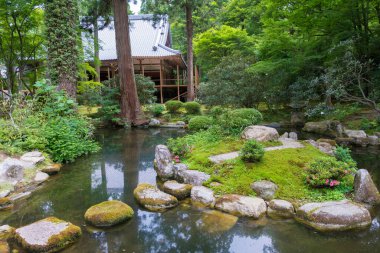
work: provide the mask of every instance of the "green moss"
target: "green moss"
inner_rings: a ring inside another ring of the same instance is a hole
[[[258,180],[270,180],[278,185],[279,189],[276,193],[276,198],[288,200],[337,200],[345,197],[344,193],[345,191],[338,187],[334,190],[328,189],[315,189],[308,186],[305,181],[305,165],[310,161],[319,157],[327,156],[307,143],[305,148],[295,149],[285,149],[266,152],[261,162],[253,164],[247,164],[239,159],[230,160],[220,164],[212,164],[208,158],[211,155],[226,153],[226,152],[238,150],[237,146],[241,145],[242,142],[221,141],[202,146],[196,146],[188,156],[184,162],[192,169],[203,171],[211,175],[210,179],[206,184],[215,191],[216,194],[226,194],[231,193],[254,196],[255,194],[250,187],[251,183]],[[211,182],[218,182],[222,185],[214,186],[210,185]],[[352,184],[347,183],[346,185],[352,189]]]
[[[152,198],[147,194],[144,191],[151,189],[152,190],[159,190],[154,186],[149,184],[143,183],[137,186],[133,192],[134,196],[138,202],[140,204],[149,210],[154,211],[162,211],[168,208],[175,207],[178,203],[178,201],[176,197],[169,195],[171,199],[165,198],[156,198],[154,193]]]
[[[125,221],[133,217],[134,213],[133,209],[125,203],[119,201],[113,200],[111,201],[106,201],[93,206],[89,208],[86,212],[84,216],[86,221],[95,226],[100,227],[105,227],[112,226]]]

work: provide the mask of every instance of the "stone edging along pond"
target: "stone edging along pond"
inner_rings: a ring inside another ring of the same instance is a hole
[[[370,176],[368,171],[362,169],[358,171],[355,177],[355,202],[350,200],[332,201],[309,203],[296,207],[289,201],[277,199],[272,199],[277,188],[276,184],[265,180],[254,182],[251,187],[259,197],[254,197],[231,194],[216,196],[212,190],[206,187],[202,186],[211,176],[203,172],[188,169],[187,165],[180,163],[176,165],[173,161],[173,157],[167,146],[161,145],[157,145],[155,152],[155,169],[158,176],[164,183],[157,187],[150,185],[138,186],[138,190],[143,197],[141,198],[135,194],[137,201],[143,206],[150,209],[146,203],[147,199],[151,206],[155,201],[159,207],[154,211],[162,211],[173,207],[178,204],[178,200],[173,202],[173,198],[183,199],[189,196],[193,204],[200,205],[209,208],[214,209],[234,215],[258,219],[266,215],[276,218],[292,218],[301,223],[320,231],[326,232],[331,231],[341,231],[366,228],[370,226],[372,219],[369,210],[370,204],[374,204],[379,202],[379,193]]]

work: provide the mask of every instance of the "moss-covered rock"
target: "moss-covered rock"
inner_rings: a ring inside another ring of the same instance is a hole
[[[163,191],[169,194],[174,196],[178,199],[181,200],[186,198],[190,196],[191,188],[192,190],[192,185],[188,184],[182,184],[177,182],[177,181],[172,180],[164,183],[162,187]]]
[[[8,253],[10,252],[10,248],[7,242],[5,241],[0,241],[0,252],[3,253]]]
[[[152,185],[144,183],[143,184],[139,184],[134,191],[134,196],[139,204],[143,206],[147,209],[153,211],[164,211],[167,209],[174,207],[178,205],[178,201],[176,197],[173,196],[161,191],[156,187]]]
[[[47,166],[42,168],[41,171],[48,174],[48,175],[52,175],[58,173],[60,170],[62,166],[62,164],[60,164],[54,163],[56,164],[51,164]]]
[[[267,209],[266,204],[264,200],[260,198],[244,196],[233,194],[228,194],[221,197],[216,201],[215,208],[224,212],[239,216],[243,216],[250,217],[257,219],[261,217],[266,213]]]
[[[92,225],[98,227],[107,227],[115,225],[125,221],[133,217],[134,213],[132,208],[126,204],[120,201],[114,200],[106,201],[93,206],[89,208],[86,212],[84,216],[86,221]]]
[[[16,229],[8,225],[3,225],[1,226],[0,227],[0,241],[4,241],[10,239],[12,239],[14,236],[15,230]],[[0,252],[2,252],[1,250]]]
[[[0,210],[7,210],[13,207],[13,204],[11,199],[7,197],[3,197],[5,198],[0,198]]]
[[[74,225],[68,222],[59,219],[54,217],[49,217],[26,226],[16,229],[15,234],[15,239],[18,244],[23,248],[29,252],[42,252],[46,253],[55,252],[59,251],[76,241],[80,237],[82,233],[80,227]]]

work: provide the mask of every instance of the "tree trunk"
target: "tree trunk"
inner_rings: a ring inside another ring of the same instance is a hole
[[[134,125],[138,124],[137,120],[141,113],[139,100],[137,94],[137,90],[135,82],[133,61],[131,51],[129,28],[129,18],[127,13],[128,5],[126,0],[113,0],[114,16],[116,39],[116,44],[118,60],[118,64],[120,83],[120,87],[121,99],[120,103],[121,109],[121,117],[124,123],[130,123]]]
[[[186,10],[186,24],[187,46],[187,92],[188,90],[187,97],[187,101],[193,101],[195,97],[194,83],[193,66],[193,25],[192,8],[191,4],[186,4],[185,8]]]
[[[99,33],[98,20],[96,19],[94,23],[94,64],[97,75],[95,79],[96,82],[100,82],[100,67],[99,50]]]

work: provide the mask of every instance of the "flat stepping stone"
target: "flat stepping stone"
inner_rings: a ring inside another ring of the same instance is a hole
[[[134,196],[138,203],[147,209],[151,211],[164,211],[168,209],[172,208],[178,205],[178,201],[177,198],[162,191],[161,191],[156,187],[152,185],[143,183],[145,184],[139,184],[134,191]]]
[[[163,187],[163,191],[169,194],[174,196],[178,199],[181,200],[186,198],[189,197],[191,192],[192,186],[191,184],[182,184],[177,182],[177,181],[172,180],[164,183],[162,189]]]
[[[346,200],[341,201],[331,201],[319,203],[309,203],[302,206],[297,210],[296,216],[296,220],[317,230],[322,231],[342,231],[354,229],[364,228],[370,226],[371,222],[371,217],[369,211],[364,207],[356,203]]]
[[[203,172],[195,170],[178,170],[176,173],[176,179],[181,182],[188,184],[190,184],[196,186],[202,186],[204,182],[205,182],[210,179],[210,175],[207,174]]]
[[[238,219],[238,217],[218,211],[214,210],[208,210],[204,212],[203,212],[201,217],[196,223],[197,228],[204,232],[213,234],[217,233],[221,233],[230,230],[237,223]]]
[[[216,199],[212,190],[206,187],[202,186],[194,186],[191,191],[191,199],[193,203],[198,204],[205,206],[214,207]]]
[[[89,208],[86,212],[84,216],[86,221],[92,225],[96,227],[109,227],[123,222],[133,217],[134,213],[133,209],[128,205],[120,201],[114,200],[102,202]]]
[[[293,148],[291,149],[300,148],[304,148],[304,145],[299,142],[289,138],[280,138],[279,140],[284,145],[272,147],[267,147],[263,149],[266,151],[272,151],[277,150],[288,149]],[[212,162],[217,164],[220,163],[224,162],[224,161],[233,159],[238,158],[240,154],[239,153],[238,151],[234,151],[236,152],[232,152],[218,155],[210,156],[209,159]]]
[[[271,200],[268,204],[268,211],[267,209],[268,216],[272,217],[273,218],[290,218],[294,217],[295,213],[295,211],[293,205],[289,202],[284,200],[274,199],[275,200]]]
[[[29,252],[56,252],[61,250],[65,248],[69,245],[75,242],[81,235],[81,229],[77,226],[65,221],[58,219],[54,217],[49,217],[26,226],[16,229],[15,234],[15,238],[18,244],[20,244],[23,248]]]

